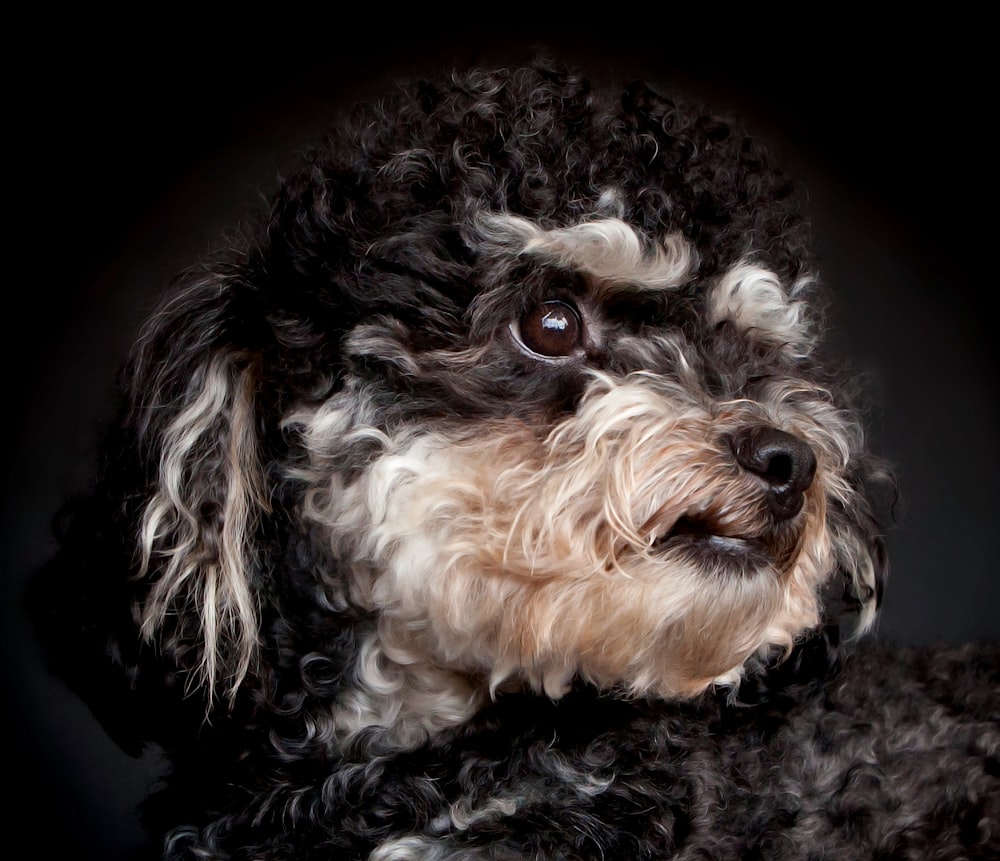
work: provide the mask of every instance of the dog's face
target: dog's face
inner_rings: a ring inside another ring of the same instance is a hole
[[[819,620],[816,593],[837,567],[834,510],[848,508],[854,493],[845,477],[856,428],[839,413],[826,390],[796,372],[797,353],[808,340],[800,310],[767,270],[741,261],[701,292],[686,291],[696,256],[682,236],[647,238],[616,217],[547,230],[519,216],[493,215],[480,219],[479,265],[493,283],[470,301],[467,331],[455,331],[453,344],[422,351],[412,348],[409,331],[393,319],[362,322],[345,338],[346,351],[359,366],[391,366],[389,373],[350,373],[340,393],[289,418],[312,456],[304,514],[327,529],[338,559],[351,560],[351,597],[378,614],[380,645],[406,662],[439,664],[488,677],[491,687],[515,677],[558,697],[575,676],[640,694],[691,695],[716,681],[735,682],[747,657],[766,645],[785,647]],[[414,410],[399,383],[407,378],[442,388]]]
[[[717,120],[689,113],[643,88],[600,97],[574,77],[543,69],[416,86],[391,107],[374,109],[283,186],[259,234],[235,258],[194,279],[166,304],[145,335],[133,367],[132,413],[152,487],[136,514],[141,578],[149,587],[136,606],[143,633],[196,670],[205,687],[236,691],[259,673],[269,602],[286,578],[309,570],[319,610],[357,618],[356,689],[341,697],[338,721],[355,729],[418,712],[423,728],[460,721],[492,690],[521,683],[558,698],[576,678],[626,694],[675,697],[738,681],[749,657],[787,648],[822,620],[822,590],[842,578],[869,618],[880,575],[880,540],[861,487],[867,457],[859,424],[815,356],[817,332],[805,231],[792,190],[757,145]],[[290,533],[307,533],[316,558],[292,575],[261,549]]]

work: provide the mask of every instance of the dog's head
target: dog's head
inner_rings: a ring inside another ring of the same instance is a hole
[[[259,229],[238,250],[187,277],[150,322],[135,352],[122,428],[106,500],[128,540],[113,552],[128,563],[135,625],[165,663],[210,700],[261,689],[276,664],[333,667],[336,734],[393,723],[425,730],[463,720],[492,692],[519,683],[558,698],[576,678],[629,695],[692,696],[715,684],[737,684],[749,659],[785,651],[834,612],[824,595],[846,593],[867,626],[877,601],[884,563],[881,536],[863,489],[872,469],[857,416],[820,358],[809,240],[795,190],[758,143],[722,120],[695,112],[638,84],[610,95],[563,71],[540,64],[516,72],[472,73],[404,88],[391,101],[362,110],[281,187]]]

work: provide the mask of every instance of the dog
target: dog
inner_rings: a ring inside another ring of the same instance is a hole
[[[636,82],[614,91],[595,88],[579,73],[544,58],[523,69],[476,70],[406,83],[384,101],[360,107],[287,177],[253,225],[173,286],[143,330],[123,375],[121,405],[104,438],[98,481],[61,516],[59,553],[33,578],[31,603],[50,662],[127,752],[161,748],[171,771],[142,807],[152,857],[171,859],[405,859],[984,858],[1000,856],[1000,653],[992,646],[897,650],[870,641],[887,569],[884,502],[894,492],[891,471],[867,449],[857,391],[822,346],[822,290],[799,189],[737,124]]]

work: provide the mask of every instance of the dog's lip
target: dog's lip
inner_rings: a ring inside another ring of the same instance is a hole
[[[720,530],[718,526],[702,519],[685,516],[677,520],[671,528],[654,542],[654,549],[663,550],[681,549],[686,548],[713,555],[745,558],[752,555],[769,555],[767,544],[760,538],[747,535],[733,534]]]

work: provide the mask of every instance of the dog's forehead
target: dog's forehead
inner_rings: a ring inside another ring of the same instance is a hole
[[[771,268],[792,269],[801,258],[803,229],[794,188],[775,165],[761,142],[745,133],[737,123],[707,113],[701,106],[638,87],[594,87],[584,80],[525,69],[516,73],[427,82],[358,116],[343,144],[346,172],[360,171],[358,209],[377,204],[373,222],[391,230],[399,216],[445,210],[463,227],[482,209],[520,215],[552,229],[602,218],[623,219],[653,240],[680,231],[697,247],[704,266],[711,271],[732,264],[757,237]]]

